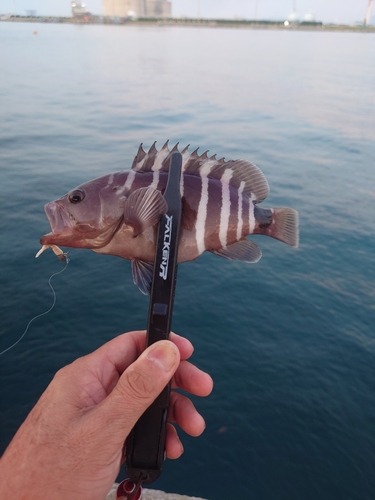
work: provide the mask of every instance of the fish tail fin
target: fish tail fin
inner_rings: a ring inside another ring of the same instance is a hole
[[[273,208],[273,223],[271,224],[270,231],[269,235],[293,247],[297,248],[299,244],[299,232],[298,225],[299,221],[298,212],[292,208],[284,207]]]
[[[292,208],[284,207],[280,207],[272,209],[262,209],[256,206],[255,216],[258,226],[254,233],[267,235],[279,240],[293,247],[297,248],[299,243],[298,216],[298,212]]]

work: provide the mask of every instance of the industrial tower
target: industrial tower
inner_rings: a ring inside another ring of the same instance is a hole
[[[364,22],[365,25],[368,26],[370,22],[372,8],[373,2],[373,0],[369,0],[369,2],[367,8],[366,14]]]

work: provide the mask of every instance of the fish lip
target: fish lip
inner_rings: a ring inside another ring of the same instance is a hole
[[[44,206],[44,209],[50,224],[52,232],[48,234],[56,236],[64,234],[69,233],[73,230],[73,226],[72,221],[70,216],[62,206],[57,202],[50,202]]]

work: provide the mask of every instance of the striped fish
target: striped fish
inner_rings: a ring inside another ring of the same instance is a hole
[[[162,194],[166,185],[171,154],[178,150],[178,144],[170,151],[168,142],[158,151],[154,143],[146,153],[141,144],[130,170],[110,174],[88,182],[74,189],[61,198],[46,205],[45,210],[50,223],[52,232],[43,236],[40,241],[45,248],[58,245],[79,248],[88,248],[98,253],[115,255],[131,261],[134,282],[145,295],[149,292],[152,277],[157,225],[161,215],[167,212],[167,206]],[[257,262],[261,257],[261,251],[255,243],[245,238],[252,234],[264,234],[282,241],[294,247],[298,247],[298,213],[290,208],[261,208],[257,205],[266,198],[269,192],[269,186],[262,172],[253,164],[244,160],[226,161],[215,156],[208,157],[207,152],[199,155],[197,149],[190,154],[187,147],[181,151],[183,161],[180,187],[182,200],[182,213],[180,237],[178,252],[178,262],[192,261],[207,251],[231,260],[235,259],[251,263]]]

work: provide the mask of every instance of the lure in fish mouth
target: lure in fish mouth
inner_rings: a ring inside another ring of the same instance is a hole
[[[46,204],[45,209],[52,231],[43,236],[40,241],[44,248],[61,246],[91,249],[98,253],[115,255],[131,261],[133,280],[144,294],[149,293],[153,272],[153,263],[155,255],[157,224],[161,216],[168,211],[163,195],[166,185],[171,155],[178,150],[178,144],[170,151],[167,141],[159,151],[152,145],[148,152],[144,151],[141,143],[130,170],[109,174],[81,185],[57,200]],[[260,169],[249,161],[216,159],[216,155],[208,157],[207,152],[199,155],[197,149],[190,154],[187,147],[182,150],[182,172],[180,186],[182,201],[182,212],[180,236],[178,251],[178,263],[194,260],[205,251],[233,260],[255,263],[262,257],[258,246],[246,237],[252,234],[263,234],[277,239],[294,247],[298,247],[298,213],[293,209],[285,207],[273,208],[262,208],[258,205],[267,197],[269,190],[267,181]]]

